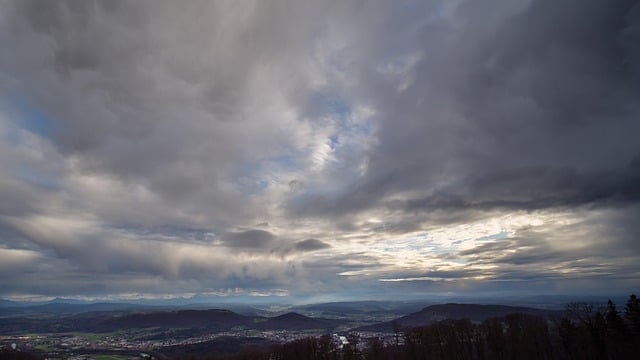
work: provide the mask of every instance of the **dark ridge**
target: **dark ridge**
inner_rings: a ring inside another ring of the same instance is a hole
[[[501,305],[489,305],[448,303],[446,304],[434,305],[426,307],[419,311],[396,319],[392,321],[375,324],[361,327],[356,330],[363,331],[392,331],[395,324],[403,328],[429,325],[444,320],[453,320],[468,319],[475,322],[480,322],[490,318],[503,317],[507,315],[517,313],[538,316],[544,318],[564,313],[560,311],[547,310],[525,307],[520,307]]]
[[[294,312],[290,312],[285,314],[271,318],[260,324],[259,327],[263,329],[285,329],[292,330],[315,329],[331,329],[335,327],[339,324],[337,321],[317,318],[311,318]]]
[[[174,328],[197,328],[220,329],[226,329],[238,326],[248,325],[253,323],[253,318],[237,314],[229,310],[221,309],[211,309],[207,310],[187,310],[139,313],[109,318],[96,324],[93,330],[100,331],[112,331],[116,329],[127,328],[173,327]]]

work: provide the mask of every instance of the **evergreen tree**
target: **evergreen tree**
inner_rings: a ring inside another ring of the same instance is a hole
[[[607,304],[606,317],[608,336],[613,338],[620,341],[626,332],[624,321],[620,316],[618,312],[614,303],[609,299]]]
[[[640,336],[640,302],[635,294],[631,294],[628,300],[625,308],[625,312],[624,316],[629,326],[631,333],[636,337]]]

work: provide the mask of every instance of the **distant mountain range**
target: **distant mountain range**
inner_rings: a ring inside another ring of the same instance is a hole
[[[145,308],[153,308],[148,306],[123,303],[77,303],[51,302],[26,305],[5,300],[0,305],[0,316],[15,316],[31,314],[58,314],[62,315],[67,314],[76,314],[90,312],[105,312],[128,311]]]
[[[2,299],[0,299],[0,308],[5,307],[28,307],[45,305],[56,304],[65,304],[69,305],[88,304],[93,303],[91,302],[77,299],[63,298],[56,298],[46,301],[17,301]]]
[[[18,306],[18,303],[14,301],[2,299],[0,299],[0,307],[13,307]]]
[[[282,299],[260,298],[260,302],[254,298],[249,301],[243,297],[217,297],[198,295],[187,297],[164,299],[145,298],[124,300],[111,300],[107,299],[93,300],[88,300],[69,298],[57,298],[46,301],[19,301],[4,299],[0,299],[0,309],[23,307],[27,309],[36,306],[59,304],[73,305],[116,304],[121,308],[126,304],[132,307],[194,308],[207,308],[214,307],[225,308],[244,313],[267,308],[280,308],[305,314],[312,313],[338,314],[375,313],[387,313],[391,311],[400,313],[415,312],[430,304],[459,303],[494,304],[498,303],[508,305],[541,308],[563,308],[568,302],[579,301],[599,303],[605,303],[610,298],[616,303],[624,303],[629,295],[624,294],[617,296],[587,295],[546,295],[507,297],[433,297],[422,300],[406,300],[346,301],[308,304],[309,305],[287,305],[282,303]]]
[[[405,314],[417,311],[424,307],[428,302],[380,301],[355,301],[351,302],[335,302],[314,304],[298,306],[293,307],[292,310],[306,314],[318,314],[329,317],[344,317],[359,314]]]
[[[261,302],[258,303],[255,297],[242,296],[234,297],[221,297],[203,296],[195,295],[197,296],[161,299],[149,298],[127,299],[119,299],[115,300],[107,299],[100,299],[90,300],[70,298],[55,298],[51,300],[41,301],[42,300],[35,301],[31,300],[19,301],[4,299],[0,299],[0,308],[7,307],[28,307],[61,303],[67,304],[84,305],[99,303],[112,303],[127,304],[141,306],[183,307],[196,307],[206,305],[216,304],[234,307],[241,306],[265,305],[282,304],[272,297],[260,297]]]

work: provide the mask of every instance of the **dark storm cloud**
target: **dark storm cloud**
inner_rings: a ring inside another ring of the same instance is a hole
[[[273,244],[273,243],[276,238],[272,233],[262,230],[249,230],[245,231],[226,234],[223,238],[225,246],[242,248],[255,249],[257,250],[266,248]]]
[[[308,239],[297,242],[294,246],[295,250],[304,252],[309,251],[315,251],[329,248],[332,247],[328,244],[321,241],[320,240],[311,238],[312,239]]]
[[[407,31],[408,38],[399,49],[384,42],[363,56],[359,68],[365,80],[359,95],[376,99],[380,144],[372,152],[367,174],[338,196],[327,194],[309,196],[292,203],[293,213],[342,216],[369,208],[386,206],[385,198],[401,199],[406,192],[425,193],[422,197],[408,199],[409,211],[419,208],[455,211],[474,206],[480,208],[535,209],[596,203],[621,204],[637,202],[639,181],[637,163],[640,146],[634,135],[640,131],[638,99],[640,91],[637,80],[638,42],[630,41],[638,36],[639,8],[636,1],[562,1],[534,1],[530,2],[495,2],[494,6],[464,1],[451,16],[433,20],[410,32],[398,23],[398,32]],[[374,71],[386,51],[408,52],[416,49],[422,50],[422,56],[406,73],[412,80],[406,90],[397,91],[390,76]]]
[[[473,177],[463,182],[449,194],[446,190],[422,199],[409,200],[407,208],[411,210],[453,210],[462,209],[485,210],[499,209],[520,210],[537,210],[558,207],[571,207],[591,204],[617,206],[637,203],[640,199],[640,155],[638,155],[623,169],[604,170],[581,173],[574,168],[563,168],[559,169],[545,168],[516,169]]]

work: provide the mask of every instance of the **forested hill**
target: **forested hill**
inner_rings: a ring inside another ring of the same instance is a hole
[[[23,332],[66,332],[79,331],[103,333],[124,329],[143,328],[168,328],[191,329],[195,333],[199,331],[204,333],[227,330],[238,327],[249,329],[299,330],[304,329],[313,329],[330,331],[344,323],[343,321],[308,317],[295,313],[289,313],[274,317],[250,316],[242,315],[226,309],[210,309],[206,310],[149,311],[126,313],[108,313],[99,312],[74,315],[50,317],[6,317],[0,324],[0,334]]]
[[[492,318],[501,317],[511,314],[524,314],[544,317],[548,317],[554,315],[562,315],[564,311],[558,311],[539,309],[527,307],[519,307],[503,305],[490,305],[468,304],[449,303],[429,306],[417,312],[403,316],[392,321],[357,328],[361,331],[392,331],[394,326],[407,327],[412,327],[429,325],[444,320],[451,320],[468,319],[472,321],[479,322]]]

